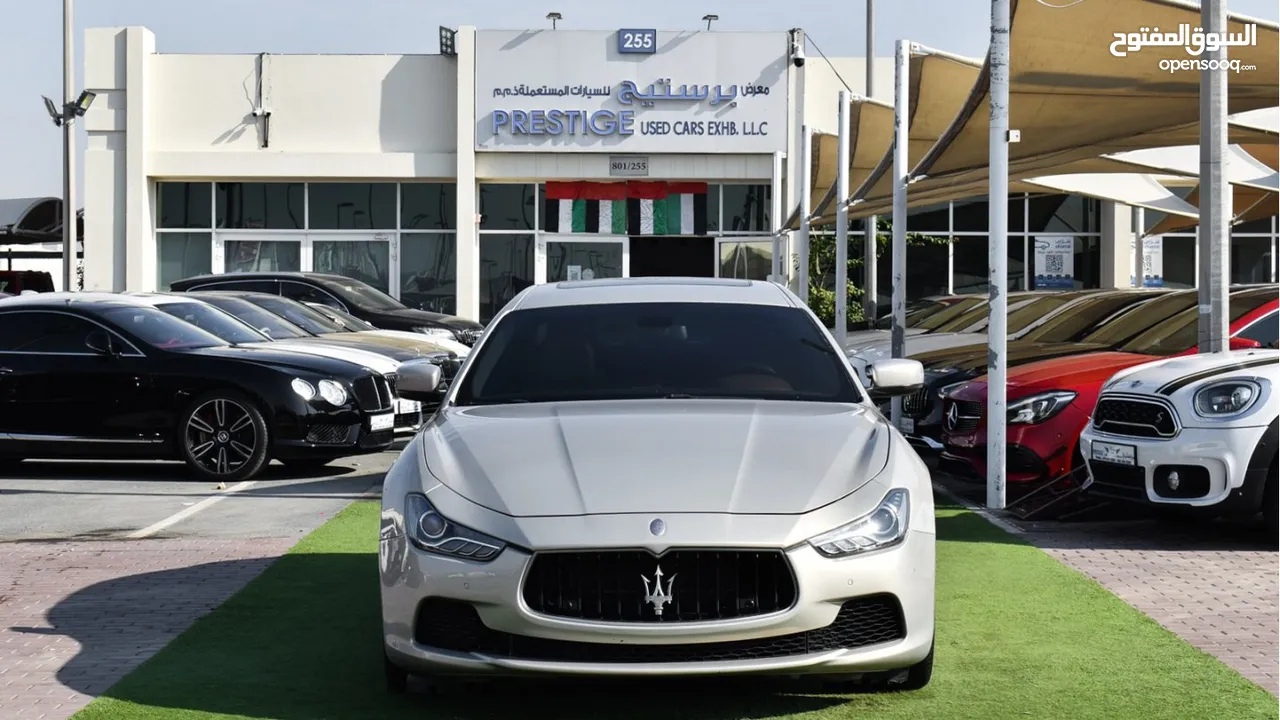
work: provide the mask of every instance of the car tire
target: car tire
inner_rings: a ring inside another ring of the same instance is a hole
[[[267,424],[256,404],[240,393],[229,390],[219,390],[201,396],[191,403],[180,419],[177,435],[180,457],[194,473],[202,479],[223,482],[240,482],[256,476],[269,461],[270,436]]]
[[[384,650],[384,668],[387,690],[389,693],[398,695],[407,693],[408,685],[409,675],[408,671],[393,663]]]

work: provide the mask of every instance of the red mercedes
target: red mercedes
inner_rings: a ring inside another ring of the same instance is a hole
[[[1057,358],[1012,368],[1007,375],[1007,479],[1010,497],[1023,494],[1084,465],[1078,449],[1078,437],[1088,422],[1103,384],[1118,371],[1164,357],[1196,353],[1198,340],[1198,308],[1193,307],[1163,321],[1111,351]],[[951,389],[943,399],[943,448],[939,468],[959,477],[986,479],[986,436],[987,376],[982,377]],[[1277,337],[1280,332],[1280,285],[1239,288],[1229,294],[1230,349],[1278,348]]]

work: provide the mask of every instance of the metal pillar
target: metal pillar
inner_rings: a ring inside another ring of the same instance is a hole
[[[1229,322],[1228,305],[1230,225],[1232,206],[1231,188],[1226,181],[1227,149],[1227,47],[1221,47],[1215,50],[1206,50],[1201,59],[1217,65],[1219,69],[1202,69],[1200,81],[1200,203],[1198,240],[1201,260],[1198,270],[1199,319],[1198,328],[1199,352],[1204,353],[1224,351],[1228,349]],[[1227,9],[1225,0],[1201,0],[1201,23],[1206,33],[1225,36],[1227,29]]]
[[[1132,222],[1134,242],[1134,251],[1132,260],[1134,271],[1134,288],[1145,288],[1145,273],[1144,269],[1145,263],[1145,215],[1144,208],[1135,206],[1132,210]]]
[[[811,199],[812,127],[803,124],[801,132],[800,160],[798,170],[800,226],[797,236],[798,272],[798,295],[804,302],[809,303],[809,279],[811,215],[810,211]]]
[[[877,217],[874,215],[867,217],[864,231],[863,300],[864,315],[867,329],[874,329],[879,315],[878,304],[878,259],[877,254],[878,246]],[[874,99],[874,64],[875,54],[874,31],[874,0],[866,0],[865,96]]]
[[[78,238],[75,192],[75,140],[73,118],[68,116],[62,124],[63,138],[63,216],[62,291],[70,291],[74,289],[76,251]],[[64,44],[63,77],[63,108],[76,102],[77,98],[74,93],[74,55],[73,0],[63,0],[63,40]]]
[[[782,222],[783,192],[782,183],[783,153],[774,151],[772,166],[770,215],[771,219],[770,227],[772,235],[772,259],[771,268],[773,281],[785,285],[784,274],[784,261],[785,247],[782,241]]]
[[[847,338],[848,270],[848,212],[850,157],[850,128],[851,94],[845,89],[839,92],[838,124],[837,193],[835,293],[834,297],[835,337],[843,351]]]
[[[1007,428],[1006,385],[1008,246],[1008,174],[1010,45],[1009,40],[1011,20],[1010,0],[992,0],[990,33],[989,142],[989,295],[987,414],[987,507],[994,509],[1004,509],[1006,499],[1006,432]]]
[[[907,199],[909,131],[909,63],[910,43],[905,40],[897,40],[895,52],[895,96],[893,161],[893,194],[891,258],[892,268],[892,306],[891,357],[902,359],[905,355],[905,302],[906,298],[905,277],[907,211]],[[891,400],[891,420],[896,425],[901,423],[902,403],[900,396]]]

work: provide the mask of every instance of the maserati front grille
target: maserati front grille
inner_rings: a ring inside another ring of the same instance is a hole
[[[671,550],[658,557],[646,551],[547,552],[535,554],[524,581],[523,597],[530,610],[547,615],[593,621],[646,623],[711,621],[768,614],[790,609],[798,599],[795,579],[784,553],[778,550],[685,550]]]

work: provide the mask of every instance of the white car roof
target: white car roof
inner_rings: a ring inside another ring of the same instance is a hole
[[[798,306],[792,295],[780,286],[771,282],[721,278],[626,278],[550,283],[533,286],[525,290],[513,301],[514,309],[524,309],[598,304],[674,302],[681,303],[726,303],[793,307]]]

